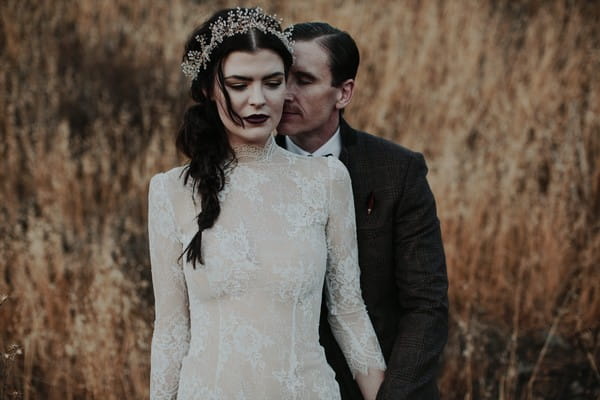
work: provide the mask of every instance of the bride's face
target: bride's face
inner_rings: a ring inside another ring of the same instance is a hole
[[[285,92],[285,80],[284,65],[280,55],[270,50],[260,49],[255,52],[244,52],[238,51],[230,53],[225,59],[223,65],[224,86],[230,98],[233,112],[240,116],[243,122],[243,127],[231,119],[228,113],[225,97],[215,80],[213,92],[220,118],[224,125],[231,145],[241,145],[246,144],[263,145],[279,123],[282,114]]]

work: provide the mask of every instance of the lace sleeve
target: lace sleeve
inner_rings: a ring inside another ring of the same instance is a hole
[[[187,354],[190,336],[188,299],[186,285],[182,267],[178,261],[182,248],[181,243],[177,240],[173,209],[169,199],[165,181],[167,175],[159,174],[152,178],[149,189],[148,224],[150,258],[152,269],[152,277],[155,300],[155,319],[151,353],[151,369],[150,398],[154,400],[163,399],[175,399],[177,394],[180,369],[183,357]]]
[[[385,364],[380,347],[370,320],[367,314],[360,288],[360,273],[358,262],[354,205],[349,174],[341,162],[329,156],[328,161],[331,176],[330,183],[329,217],[327,225],[327,241],[328,253],[326,283],[326,299],[328,310],[328,319],[334,336],[343,352],[353,377],[358,373],[366,374],[369,368],[385,370]]]

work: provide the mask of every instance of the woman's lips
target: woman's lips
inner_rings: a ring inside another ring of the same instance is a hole
[[[243,118],[245,119],[244,120],[251,124],[261,124],[265,122],[269,117],[268,115],[260,114],[254,114]]]

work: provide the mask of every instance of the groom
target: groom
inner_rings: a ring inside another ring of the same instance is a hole
[[[347,34],[325,23],[304,23],[293,26],[295,58],[288,80],[288,93],[282,119],[278,127],[278,144],[292,152],[314,156],[335,155],[346,165],[351,177],[355,205],[363,297],[387,362],[387,372],[376,399],[439,399],[436,383],[438,362],[447,339],[448,320],[447,283],[445,259],[434,198],[426,179],[427,168],[423,156],[393,143],[354,129],[342,118],[344,108],[351,102],[360,56],[354,40]],[[362,400],[360,392],[333,337],[323,308],[321,317],[320,336],[328,361],[335,371],[344,400]]]

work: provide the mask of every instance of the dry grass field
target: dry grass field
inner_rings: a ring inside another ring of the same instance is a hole
[[[450,285],[450,334],[439,382],[445,399],[600,399],[600,3],[593,0],[324,1],[289,2],[264,0],[240,5],[258,5],[285,18],[286,23],[323,19],[355,35],[363,57],[356,96],[346,115],[352,124],[424,153],[430,168],[429,179],[437,199],[447,256]],[[1,0],[0,5],[0,354],[0,399],[147,399],[153,307],[145,222],[147,185],[151,175],[183,161],[174,150],[174,134],[187,102],[186,81],[178,69],[183,43],[192,28],[217,8],[239,4],[230,1],[70,0]]]

